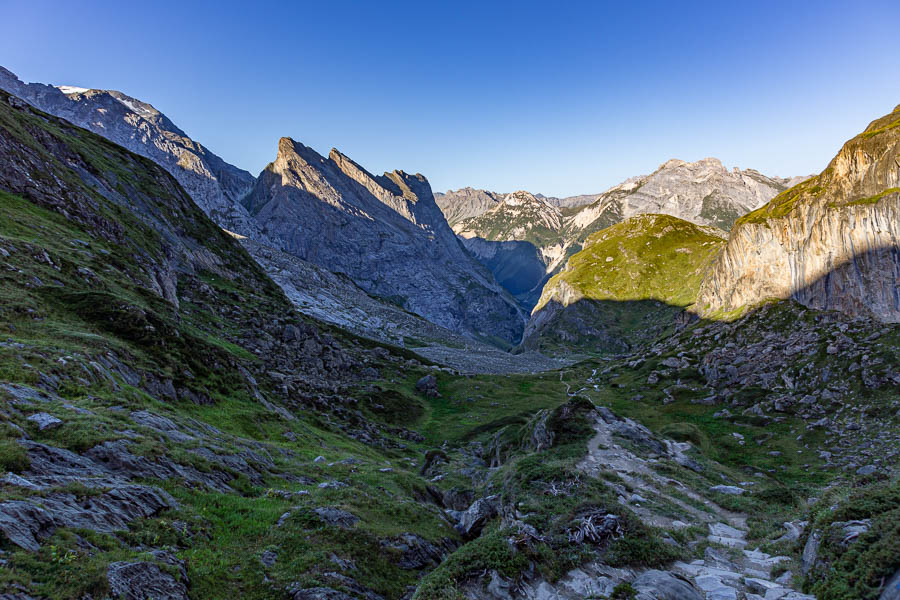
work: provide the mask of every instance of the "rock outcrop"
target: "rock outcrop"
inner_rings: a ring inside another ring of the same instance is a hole
[[[811,308],[839,310],[852,315],[864,315],[888,322],[900,322],[900,147],[900,109],[899,105],[892,113],[872,122],[864,132],[847,142],[822,173],[782,193],[765,206],[738,220],[728,242],[702,286],[699,301],[705,314],[734,310],[773,298],[791,298]]]
[[[518,342],[525,322],[514,300],[496,283],[490,273],[466,252],[442,217],[425,176],[396,171],[375,177],[335,149],[326,158],[291,138],[280,139],[277,158],[259,176],[256,187],[246,200],[246,205],[263,228],[265,236],[279,240],[287,252],[338,273],[344,273],[368,293],[391,300],[441,326],[475,335],[489,335],[511,342]]]
[[[200,207],[220,226],[242,234],[258,236],[259,229],[239,201],[253,187],[254,179],[251,174],[226,162],[207,148],[189,137],[162,113],[149,104],[113,90],[88,89],[65,86],[56,87],[38,83],[25,84],[9,71],[0,66],[0,88],[24,100],[39,109],[72,122],[140,155],[149,158],[172,174]]]

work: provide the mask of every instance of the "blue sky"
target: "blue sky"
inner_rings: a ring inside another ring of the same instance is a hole
[[[117,89],[154,104],[190,135],[233,163],[256,174],[274,158],[278,137],[290,136],[326,154],[333,145],[375,173],[397,168],[425,174],[437,191],[469,185],[500,191],[523,189],[555,196],[598,192],[632,175],[647,173],[671,157],[693,160],[715,155],[726,164],[782,176],[820,172],[845,140],[900,103],[900,1],[825,2],[472,2],[73,2],[34,0],[0,0],[0,63],[28,81]]]

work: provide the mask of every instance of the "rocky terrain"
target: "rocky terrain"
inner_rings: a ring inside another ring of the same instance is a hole
[[[520,339],[525,319],[515,302],[461,246],[436,205],[429,184],[423,176],[396,171],[375,177],[335,149],[326,158],[292,139],[280,139],[277,158],[262,172],[252,193],[244,201],[266,236],[280,240],[287,252],[338,273],[351,277],[355,284],[373,295],[382,297],[445,328],[513,343]]]
[[[704,265],[724,243],[717,231],[664,215],[640,215],[593,235],[558,278],[547,298],[661,299],[659,323],[615,318],[606,327],[612,351],[586,353],[569,339],[567,362],[501,353],[404,312],[396,298],[359,295],[359,280],[378,287],[374,273],[347,278],[295,255],[333,252],[344,274],[375,255],[390,278],[390,257],[433,237],[451,283],[464,250],[441,218],[424,177],[395,172],[375,178],[335,151],[327,159],[288,139],[244,204],[284,248],[221,230],[166,168],[101,136],[0,91],[0,597],[5,600],[242,598],[300,600],[483,600],[604,598],[608,600],[896,600],[900,571],[900,400],[900,325],[883,316],[881,295],[866,312],[789,297],[690,318],[682,309],[696,297]],[[836,165],[828,189],[891,183],[892,166],[872,159],[896,120],[878,120],[849,155],[863,171]],[[382,246],[344,246],[359,230],[353,219],[383,225]],[[318,227],[319,248],[277,222],[278,213]],[[544,198],[523,194],[513,199],[553,215],[566,213]],[[487,317],[478,286],[469,287],[463,308]],[[745,220],[785,218],[781,199]],[[427,291],[432,273],[408,274]],[[478,334],[484,324],[453,314]],[[894,191],[858,204],[877,206]],[[863,282],[877,282],[875,271],[863,271]]]
[[[416,215],[422,221],[409,228],[402,223],[410,214],[394,215],[391,210],[375,210],[373,214],[387,221],[382,228],[356,228],[356,241],[373,248],[368,236],[378,236],[378,245],[384,244],[386,232],[402,232],[379,253],[358,253],[355,269],[348,273],[346,265],[328,261],[327,255],[312,260],[296,240],[306,235],[306,245],[315,244],[315,228],[294,231],[293,245],[287,249],[281,236],[263,233],[264,225],[242,203],[257,183],[252,175],[227,163],[185,133],[151,105],[116,91],[22,83],[15,75],[0,66],[0,87],[45,111],[86,128],[153,161],[173,175],[197,203],[218,225],[251,241],[244,243],[257,261],[271,272],[268,260],[278,256],[279,282],[306,280],[306,290],[298,307],[305,314],[336,323],[345,323],[349,314],[358,315],[377,306],[380,315],[354,329],[388,343],[406,343],[393,332],[409,330],[412,322],[429,332],[427,338],[441,346],[435,350],[448,358],[460,344],[457,331],[464,333],[470,343],[482,347],[483,355],[494,355],[486,364],[502,363],[502,356],[473,338],[476,330],[489,345],[506,347],[518,341],[525,320],[518,308],[488,274],[450,242],[437,211],[419,208]],[[410,233],[413,238],[401,243],[408,251],[390,255],[390,263],[406,262],[394,277],[384,278],[386,270],[373,263],[397,248],[396,239]],[[477,316],[466,316],[457,289],[480,289],[473,304],[485,309]],[[336,276],[322,272],[323,267],[354,277],[366,272],[353,286],[339,286],[342,301],[336,304]],[[417,272],[416,279],[431,282],[420,287],[402,277]],[[386,202],[388,207],[408,211],[404,200]],[[473,365],[467,353],[460,353],[453,363]],[[407,314],[406,308],[431,321],[424,324]],[[300,299],[294,286],[285,290],[289,298]],[[362,193],[363,203],[376,200],[369,192]],[[379,202],[393,193],[381,189]],[[260,218],[270,218],[274,205]],[[404,305],[403,293],[414,297]],[[365,173],[355,165],[348,172]],[[439,273],[440,282],[425,273]],[[456,272],[456,278],[445,276],[447,271]],[[280,223],[282,227],[293,229],[292,223]],[[282,253],[293,248],[293,258]],[[341,165],[353,164],[344,156]],[[307,225],[315,220],[304,214]],[[349,244],[350,236],[339,240]],[[310,298],[324,299],[310,304]],[[358,192],[347,192],[350,199]],[[448,269],[447,263],[458,263]],[[421,204],[430,204],[426,197]]]
[[[577,348],[597,352],[623,352],[652,340],[675,326],[676,320],[685,308],[695,303],[702,279],[712,259],[724,244],[723,233],[716,228],[699,226],[667,215],[640,215],[593,234],[586,241],[583,249],[568,260],[566,267],[546,284],[526,328],[521,347],[561,353]]]
[[[466,219],[480,216],[501,203],[508,194],[504,194],[468,187],[457,190],[449,190],[445,193],[435,192],[435,199],[451,227],[455,227],[458,223]],[[561,198],[545,196],[541,194],[534,194],[535,198],[561,209],[575,208],[591,203],[597,199],[598,195],[583,195]]]
[[[872,122],[862,133],[847,142],[822,173],[782,193],[766,205],[739,219],[731,233],[729,242],[702,286],[700,297],[705,313],[731,311],[771,298],[792,298],[809,307],[840,310],[855,315],[864,315],[891,322],[900,321],[900,254],[900,162],[900,106],[892,112]]]

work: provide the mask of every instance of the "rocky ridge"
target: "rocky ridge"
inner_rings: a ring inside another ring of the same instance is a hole
[[[738,220],[723,251],[702,286],[700,298],[704,314],[733,311],[772,298],[791,298],[809,307],[840,310],[853,315],[870,316],[888,322],[900,321],[900,209],[900,110],[899,106],[891,113],[874,121],[860,134],[847,142],[822,173],[784,192],[764,206]]]
[[[283,243],[281,237],[264,234],[262,225],[241,202],[254,189],[255,177],[227,163],[187,135],[153,106],[117,91],[23,83],[13,74],[0,66],[0,87],[22,98],[34,106],[86,128],[155,162],[174,176],[200,207],[219,225],[252,241],[247,247],[256,260],[271,272],[267,259],[281,254]],[[503,289],[492,282],[490,276],[446,241],[446,235],[420,234],[418,250],[413,264],[407,264],[405,274],[410,275],[430,259],[461,264],[456,272],[471,268],[469,284],[483,288],[476,302],[492,314],[485,320],[474,319],[492,341],[503,345],[517,342],[524,320],[511,300],[490,295],[504,296]],[[433,304],[452,305],[451,315],[436,324],[444,329],[424,325],[434,340],[442,339],[441,355],[452,359],[457,328],[472,338],[475,326],[458,318],[465,313],[455,290],[456,281],[439,291],[429,286],[415,304],[426,318],[440,314]],[[389,283],[372,284],[383,269],[365,261],[376,257],[365,254],[354,273],[366,273],[368,278],[364,287],[342,286],[343,307],[354,312],[385,303],[367,294],[381,295],[396,303],[403,296]],[[400,307],[380,311],[381,326],[366,328],[366,335],[375,335],[382,341],[397,343],[397,337],[387,334],[387,330],[402,329],[410,318]],[[302,303],[297,306],[303,313],[333,322],[345,320],[347,312],[327,300],[315,307]],[[324,274],[306,281],[310,297],[334,299],[334,279]],[[289,275],[278,280],[301,279],[317,268],[316,264],[287,258],[280,262],[280,271],[293,270]],[[376,184],[371,191],[392,210],[400,210],[402,220],[411,216],[406,201],[391,201],[392,193]],[[359,166],[338,153],[336,157],[346,172],[363,182],[369,176]],[[390,221],[396,217],[390,211],[375,211],[379,218]],[[384,225],[385,230],[397,233],[396,222]],[[303,229],[310,245],[315,234],[308,229]],[[447,269],[442,265],[431,265],[431,270],[440,273]],[[440,230],[439,216],[427,216]],[[415,286],[406,285],[406,293],[416,295]],[[400,197],[414,195],[410,190],[397,192]],[[443,249],[429,248],[432,242]],[[310,171],[310,177],[324,177]],[[489,348],[484,348],[485,354],[494,354]],[[467,355],[461,354],[458,358],[465,361]],[[333,307],[338,313],[328,314]]]
[[[650,175],[633,177],[601,194],[573,197],[570,202],[559,202],[525,193],[509,208],[504,201],[491,197],[492,202],[481,202],[477,206],[481,213],[465,219],[456,216],[461,207],[474,211],[476,204],[466,200],[475,193],[444,198],[445,213],[454,216],[453,230],[463,239],[466,246],[530,310],[540,297],[540,287],[565,265],[566,260],[581,249],[591,234],[639,214],[665,214],[700,225],[716,227],[727,231],[738,217],[764,204],[777,194],[802,178],[787,179],[767,177],[751,169],[728,171],[717,159],[709,158],[694,162],[670,159]],[[509,242],[525,242],[535,246],[535,254]],[[542,269],[544,273],[543,281],[534,274]]]
[[[189,137],[170,120],[151,105],[114,90],[75,88],[68,86],[57,87],[36,83],[25,84],[9,71],[0,66],[0,88],[26,101],[36,107],[94,132],[142,156],[149,158],[173,175],[201,208],[220,226],[244,235],[259,236],[259,229],[240,203],[241,198],[249,192],[254,182],[254,177],[249,173],[227,163],[207,148]]]
[[[525,319],[514,301],[462,247],[437,208],[429,184],[423,176],[396,171],[375,177],[335,149],[326,158],[294,140],[281,138],[277,159],[265,169],[245,203],[268,237],[280,240],[288,253],[347,276],[368,293],[386,298],[442,327],[475,335],[487,335],[513,344],[520,338]]]

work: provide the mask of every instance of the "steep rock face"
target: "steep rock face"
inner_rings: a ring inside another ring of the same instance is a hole
[[[490,269],[497,280],[530,311],[540,294],[540,289],[564,257],[565,249],[560,240],[560,234],[563,224],[563,212],[543,196],[537,196],[524,191],[516,191],[503,197],[501,201],[489,210],[479,216],[458,222],[454,228],[468,250]]]
[[[621,352],[662,333],[673,325],[676,315],[695,301],[702,277],[715,254],[724,244],[723,234],[715,228],[699,226],[667,215],[639,215],[589,236],[583,249],[568,260],[565,268],[547,283],[527,325],[522,346],[529,349],[556,350],[575,347],[604,352]]]
[[[326,157],[288,138],[280,139],[277,158],[261,174],[245,204],[263,228],[265,236],[279,241],[289,253],[352,278],[356,284],[371,294],[387,298],[437,324],[473,335],[486,334],[511,342],[519,340],[525,319],[511,297],[494,281],[492,275],[466,252],[450,229],[435,202],[429,184],[423,176],[396,171],[380,176],[374,176],[335,149]]]
[[[254,179],[251,174],[228,163],[188,136],[163,114],[150,105],[117,91],[79,88],[68,86],[55,87],[37,83],[25,84],[9,71],[0,66],[0,87],[39,109],[72,122],[155,162],[171,173],[204,211],[221,227],[246,235],[259,236],[259,229],[239,201],[253,187]]]
[[[847,142],[823,173],[782,193],[768,204],[739,220],[732,231],[729,241],[702,286],[699,302],[704,313],[733,310],[772,298],[792,298],[811,308],[840,310],[852,315],[863,315],[890,322],[900,322],[900,137],[900,106],[893,112],[871,123],[864,132]]]

